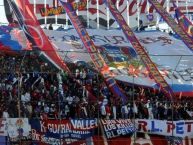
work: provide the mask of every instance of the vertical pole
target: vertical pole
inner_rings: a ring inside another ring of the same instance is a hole
[[[159,25],[160,17],[158,13],[156,13],[156,28],[159,28]]]
[[[99,132],[99,128],[100,118],[99,120],[100,116],[100,112],[98,111],[100,111],[99,104],[97,103],[98,104],[97,108],[98,106],[97,120],[98,128],[98,132],[97,139],[98,137],[97,145],[100,145],[100,143],[99,140],[100,142],[99,135],[100,135]],[[99,101],[99,94],[100,96],[99,92],[100,88],[99,81],[99,73],[97,73],[97,102],[100,102]]]
[[[139,29],[140,25],[139,27],[140,23],[139,25],[140,18],[139,7],[139,0],[137,0],[137,18],[138,30],[139,32],[140,27]]]
[[[68,16],[66,12],[66,20],[65,24],[66,22],[65,26],[66,24],[66,29],[68,29]],[[65,2],[68,2],[68,0],[65,0]]]
[[[47,16],[45,16],[44,21],[44,22],[47,28]],[[44,8],[46,9],[47,0],[44,0]]]
[[[58,90],[58,116],[60,123],[59,135],[60,137],[59,136],[60,141],[60,145],[62,145],[61,131],[61,105],[60,107],[61,103],[61,97],[60,90]],[[59,80],[58,76],[59,78],[61,74],[60,73],[59,71],[56,75],[57,75],[58,85],[58,89],[60,85],[60,83],[63,83],[59,81],[62,81],[60,80]]]
[[[147,3],[147,14],[148,16],[147,15],[148,21],[148,29],[149,27],[150,21],[148,17],[149,15],[150,14],[149,11],[150,5],[148,0],[146,1]]]
[[[188,0],[186,0],[185,4],[186,2],[186,15],[189,20],[189,15],[188,4]]]
[[[156,29],[159,29],[159,25],[160,19],[161,18],[158,12],[156,12]]]
[[[96,0],[97,4],[96,3],[97,9],[97,29],[99,29],[99,0]]]
[[[127,23],[129,26],[129,3],[130,2],[126,1],[127,7]]]
[[[166,9],[169,14],[170,4],[170,0],[167,0],[167,5],[166,6],[167,8]]]
[[[166,9],[169,14],[170,4],[170,0],[167,0],[167,5]],[[172,28],[168,27],[168,33],[172,30],[170,29]]]
[[[116,7],[118,11],[119,9],[119,0],[116,1]],[[119,24],[117,22],[117,28],[119,28]]]
[[[21,109],[20,96],[20,74],[21,74],[19,69],[18,76],[18,102],[17,100],[18,106],[18,117],[20,118],[21,117],[21,113],[20,109]]]
[[[108,4],[107,5],[106,9],[107,21],[107,28],[109,31],[110,23],[109,25],[110,17],[110,16]]]
[[[89,0],[87,0],[87,28],[89,28]]]
[[[36,0],[33,0],[33,3],[34,13],[36,16]]]
[[[134,75],[131,77],[133,77],[132,90],[132,100],[134,106],[135,104],[134,91]],[[134,145],[135,145],[136,141],[136,132],[134,132]],[[135,115],[133,116],[134,120],[134,128],[136,124],[135,123],[135,117],[136,117],[135,114],[136,113],[132,114]]]
[[[58,2],[57,1],[59,0],[54,0],[54,6],[57,7],[58,7]],[[58,21],[58,16],[56,14],[55,17],[55,24],[58,24],[57,19]]]
[[[78,16],[79,12],[78,7],[76,10],[76,13]],[[78,1],[80,0],[76,0],[76,3],[80,2]]]

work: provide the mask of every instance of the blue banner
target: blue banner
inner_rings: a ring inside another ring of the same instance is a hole
[[[44,121],[38,120],[31,120],[32,136],[32,140],[34,141],[38,141],[44,143],[59,142],[57,143],[62,142],[62,144],[70,144],[77,141],[86,139],[90,137],[94,134],[95,128],[99,127],[98,126],[97,121],[96,119],[70,119],[68,120],[48,120]]]
[[[11,27],[7,26],[0,26],[0,43],[1,43],[12,51],[18,51],[22,50],[22,46],[20,45],[18,41],[12,39],[12,37],[10,33],[12,29]]]
[[[136,130],[135,126],[134,125],[131,121],[130,119],[121,119],[109,120],[101,119],[102,124],[105,134],[107,138],[107,139],[123,136],[128,135],[132,135]]]

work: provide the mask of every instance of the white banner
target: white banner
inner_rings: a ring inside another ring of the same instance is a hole
[[[148,25],[155,24],[157,20],[157,14],[155,10],[152,5],[147,2],[147,0],[139,0],[137,4],[137,0],[129,0],[127,4],[127,0],[120,0],[117,2],[116,0],[112,0],[116,5],[122,15],[129,24],[131,28],[137,27],[137,23],[136,18],[138,17],[138,13],[140,18],[143,22],[143,25]],[[91,25],[89,26],[96,27],[97,19],[98,16],[100,20],[100,27],[107,27],[107,13],[106,4],[102,1],[104,0],[98,0],[98,10],[97,9],[97,1],[95,0],[88,0],[88,5],[89,19],[93,21],[89,24]],[[48,20],[44,21],[45,17],[43,17],[40,13],[40,9],[47,7],[47,8],[54,7],[54,0],[46,0],[46,4],[45,1],[41,0],[29,0],[32,5],[34,6],[34,10],[36,15],[39,20],[43,20],[40,22],[43,23]],[[49,16],[45,18],[47,19],[51,19],[53,20],[52,24],[54,22],[59,24],[63,24],[65,23],[64,19],[66,18],[66,14],[60,14],[62,15],[53,16]],[[186,7],[185,1],[180,1],[179,0],[178,5],[183,12],[191,12],[193,11],[192,2],[188,2],[188,6]],[[164,0],[159,0],[159,1],[163,7],[167,7],[168,11],[172,14],[174,14],[173,4],[171,2]],[[87,19],[87,9],[82,10],[78,11],[78,15],[82,16],[84,20],[85,23]],[[110,22],[109,21],[110,27],[117,27],[117,24],[111,14],[110,14],[109,18]],[[70,0],[67,2],[74,2],[77,0]],[[98,15],[97,16],[97,11],[98,11]],[[57,5],[60,6],[60,4]]]
[[[31,130],[31,126],[29,125],[28,118],[9,118],[11,119],[7,119],[8,127],[7,134],[8,132],[9,137],[13,138],[21,136],[29,136],[29,134]]]
[[[157,120],[153,120],[139,119],[135,121],[139,132],[145,132],[145,133],[161,135],[168,136],[185,137],[193,137],[193,120],[183,120],[175,121]]]
[[[28,119],[29,118],[8,118],[6,119],[0,119],[0,136],[9,136],[11,138],[26,137],[30,135],[31,127],[29,124]]]

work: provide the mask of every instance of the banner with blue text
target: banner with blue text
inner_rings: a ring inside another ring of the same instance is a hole
[[[44,121],[38,120],[31,120],[32,134],[32,140],[35,141],[36,141],[49,144],[53,142],[58,144],[62,142],[62,144],[71,144],[80,140],[84,140],[91,137],[94,133],[96,127],[97,128],[98,127],[96,119],[71,119],[69,120],[48,120]]]
[[[109,120],[101,119],[101,121],[105,134],[107,139],[109,139],[122,136],[128,135],[132,135],[136,130],[134,125],[131,121],[130,119],[119,119]]]
[[[138,119],[137,118],[136,123],[138,130],[138,132],[142,132],[150,134],[154,134],[166,136],[170,136],[181,137],[183,138],[188,137],[192,138],[193,136],[193,121],[191,120],[183,120],[175,121],[157,120],[152,120],[142,119]]]

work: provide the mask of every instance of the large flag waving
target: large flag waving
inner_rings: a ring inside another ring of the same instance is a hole
[[[13,37],[15,37],[15,36],[11,34],[13,32],[11,27],[7,26],[0,26],[0,51],[5,53],[14,54],[19,51],[23,50],[22,46],[23,45],[19,44],[19,40],[18,42],[16,38],[14,41]]]
[[[17,6],[13,1],[9,0],[8,0],[9,4],[12,8],[13,9],[16,16],[20,25],[24,32],[27,38],[32,45],[34,50],[36,50],[40,51],[40,54],[46,56],[46,59],[52,63],[57,67],[64,70],[70,74],[72,77],[72,73],[71,72],[65,63],[62,59],[57,53],[55,48],[51,43],[48,38],[45,34],[43,30],[41,28],[32,10],[32,7],[28,0],[25,0],[25,2],[21,0],[15,0],[17,4]],[[91,92],[87,89],[89,96],[93,96]],[[18,5],[19,7],[19,8],[17,7]]]
[[[57,67],[64,70],[69,72],[69,70],[65,64],[57,53],[55,49],[52,45],[47,36],[46,36],[41,28],[39,23],[35,15],[32,10],[33,8],[33,7],[29,2],[28,0],[22,1],[24,0],[15,0],[15,2],[11,0],[8,0],[8,2],[17,18],[18,22],[20,26],[23,30],[27,38],[30,42],[32,45],[33,49],[37,51],[41,51],[40,53],[44,55],[49,61]]]
[[[117,21],[119,25],[122,29],[127,39],[129,40],[133,47],[141,58],[141,59],[150,73],[151,75],[154,79],[156,83],[160,86],[162,90],[166,95],[167,96],[171,99],[173,99],[174,95],[173,91],[166,81],[164,79],[155,65],[151,60],[147,53],[143,47],[137,39],[135,35],[132,31],[130,27],[128,26],[123,17],[117,9],[115,5],[113,4],[111,0],[107,0],[107,4],[112,14],[115,18]]]
[[[107,65],[102,57],[91,39],[86,30],[79,19],[71,3],[67,3],[60,1],[62,5],[65,9],[69,17],[77,32],[85,47],[89,53],[93,63],[98,70],[100,71],[104,78],[107,85],[112,92],[116,97],[121,99],[124,104],[127,102],[127,98],[123,93],[122,91],[117,84],[115,80],[111,77],[110,78],[110,73]]]

